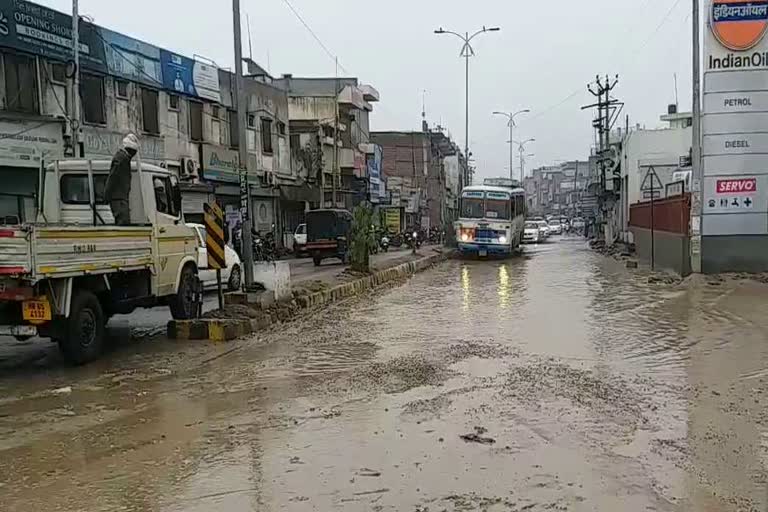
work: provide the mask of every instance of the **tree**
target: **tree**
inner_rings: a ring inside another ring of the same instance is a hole
[[[367,273],[370,271],[370,255],[376,242],[372,228],[373,220],[372,210],[369,204],[364,203],[359,205],[354,209],[353,216],[351,251],[351,268],[355,271]]]

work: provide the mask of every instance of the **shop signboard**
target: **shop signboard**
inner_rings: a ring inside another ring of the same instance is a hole
[[[142,83],[159,88],[163,88],[162,72],[159,48],[104,28],[97,28],[101,34],[104,45],[105,58],[107,69],[110,75],[121,77],[132,81]]]
[[[163,82],[165,89],[173,91],[190,96],[201,98],[220,103],[220,88],[218,70],[215,66],[185,57],[162,49],[160,55],[162,70]]]
[[[369,183],[369,195],[372,203],[379,203],[384,195],[381,177],[382,147],[374,144],[373,149],[374,149],[373,153],[367,155],[367,172]]]
[[[26,121],[15,121],[1,120],[0,125],[0,166],[38,168],[42,160],[50,161],[50,160],[63,157],[64,149],[62,130],[62,123],[55,121],[45,123]]]
[[[106,130],[104,128],[84,126],[82,132],[82,140],[84,148],[84,155],[87,157],[99,157],[107,159],[111,159],[114,155],[122,146],[122,142],[125,137],[125,133]],[[162,137],[143,136],[139,135],[140,150],[139,154],[143,161],[159,163],[166,159],[165,141]]]
[[[238,164],[239,160],[238,154],[236,151],[219,146],[207,145],[203,145],[203,157],[202,172],[205,179],[214,181],[232,183],[240,183],[239,168]]]
[[[0,46],[6,47],[64,62],[70,61],[73,57],[72,24],[71,16],[46,7],[22,0],[0,0]],[[98,27],[82,20],[79,29],[81,67],[97,71],[106,72],[104,47]]]
[[[400,232],[401,228],[401,214],[399,208],[386,208],[384,211],[384,219],[386,227],[388,232],[395,234]]]

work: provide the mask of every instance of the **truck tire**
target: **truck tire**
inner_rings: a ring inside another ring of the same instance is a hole
[[[197,314],[198,307],[197,296],[197,276],[192,265],[188,265],[183,268],[177,292],[169,301],[169,305],[172,317],[176,320],[186,320],[194,318]]]
[[[106,321],[101,305],[95,294],[86,290],[82,290],[75,292],[72,300],[69,317],[66,321],[65,337],[58,340],[59,347],[65,358],[73,364],[80,365],[95,360],[101,355],[104,344]]]
[[[318,256],[314,256],[313,259],[314,266],[320,266],[322,261],[322,258]]]

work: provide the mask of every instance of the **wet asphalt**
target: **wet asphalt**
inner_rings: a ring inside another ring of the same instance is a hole
[[[530,511],[549,510],[768,511],[768,316],[765,308],[768,286],[747,280],[696,280],[670,284],[649,284],[647,274],[590,251],[581,239],[562,238],[527,248],[524,256],[504,261],[449,261],[398,285],[342,303],[245,340],[219,345],[161,340],[121,344],[103,360],[83,368],[70,368],[59,362],[0,371],[0,509],[11,511],[313,511]]]
[[[108,323],[108,334],[113,345],[123,345],[164,334],[171,316],[167,306],[158,306],[152,308],[138,309],[129,314],[113,316]],[[6,369],[18,369],[30,367],[46,368],[60,363],[61,359],[57,346],[46,339],[36,338],[20,342],[9,336],[0,336],[0,377]],[[311,258],[296,258],[284,260],[290,267],[292,285],[298,285],[310,281],[319,281],[331,285],[339,282],[339,276],[346,267],[340,260],[331,258],[323,261],[320,267],[315,267]],[[398,262],[409,257],[411,250],[393,247],[389,252],[371,255],[372,265],[384,267]],[[202,309],[204,313],[218,308],[218,298],[215,288],[206,290]]]

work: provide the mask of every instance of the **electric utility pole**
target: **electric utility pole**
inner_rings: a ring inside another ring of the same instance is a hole
[[[252,228],[253,224],[248,176],[248,154],[246,129],[247,117],[247,98],[243,74],[242,63],[240,0],[232,0],[234,39],[235,67],[235,94],[237,107],[238,133],[238,150],[241,209],[243,218],[242,227],[242,249],[244,261],[244,274],[246,291],[252,289],[254,283],[253,266]]]
[[[73,78],[71,122],[73,152],[74,158],[81,158],[82,154],[80,150],[80,121],[81,117],[80,112],[80,64],[79,31],[79,0],[73,0],[72,5],[72,39],[74,71]]]
[[[611,159],[610,152],[611,145],[610,140],[610,131],[624,103],[611,98],[611,91],[618,85],[618,74],[612,80],[606,75],[604,80],[597,74],[595,82],[587,85],[588,91],[597,99],[597,103],[585,106],[581,109],[597,108],[597,117],[593,122],[593,126],[597,132],[598,138],[598,145],[597,152],[600,176],[600,193],[598,197],[599,214],[602,215],[605,198],[604,193],[607,187],[606,179],[606,172],[609,167],[608,163]]]
[[[693,50],[692,63],[693,74],[692,79],[693,116],[692,131],[692,164],[691,203],[690,250],[691,270],[695,273],[702,272],[701,238],[703,217],[702,212],[702,199],[701,194],[703,179],[703,172],[701,158],[701,117],[700,94],[700,23],[699,0],[692,0],[692,33],[693,39],[692,46]]]

